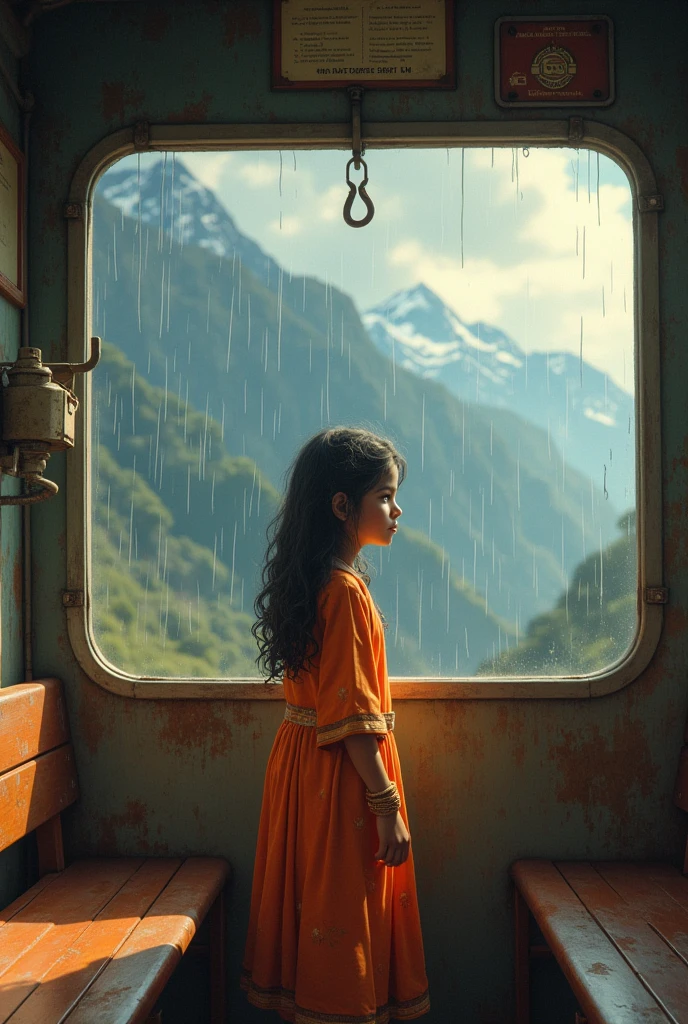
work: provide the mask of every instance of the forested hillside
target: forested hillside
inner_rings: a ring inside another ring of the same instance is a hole
[[[403,674],[469,673],[524,634],[528,620],[552,607],[584,553],[605,545],[615,534],[615,511],[590,480],[566,466],[547,433],[504,409],[492,410],[460,401],[439,384],[400,369],[371,343],[352,299],[325,282],[287,274],[233,227],[233,252],[223,251],[221,242],[204,245],[192,202],[202,196],[202,216],[208,221],[212,195],[197,184],[184,195],[184,218],[173,219],[182,205],[158,163],[144,184],[145,200],[121,209],[96,196],[93,259],[93,326],[112,345],[95,377],[98,480],[94,566],[107,606],[94,611],[101,644],[113,660],[149,674],[183,656],[198,658],[201,675],[251,672],[253,652],[247,630],[265,543],[265,529],[282,487],[284,472],[300,442],[324,424],[361,423],[390,435],[409,460],[409,473],[400,496],[405,524],[390,551],[371,553],[377,570],[373,591],[388,621],[388,647],[392,672]],[[113,587],[133,610],[126,627],[113,609]],[[213,224],[232,218],[216,204]],[[195,224],[194,245],[178,224]],[[130,639],[147,637],[143,657]],[[157,619],[152,618],[150,592],[155,591]],[[209,631],[205,647],[201,619]],[[105,187],[117,168],[101,179]]]

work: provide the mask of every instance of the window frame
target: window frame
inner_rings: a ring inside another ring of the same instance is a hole
[[[479,147],[545,146],[591,149],[612,158],[627,174],[633,201],[635,351],[638,596],[638,627],[633,644],[622,660],[597,674],[564,677],[404,678],[391,681],[393,699],[539,699],[600,697],[620,690],[640,676],[657,649],[663,625],[663,606],[648,599],[662,583],[662,488],[660,415],[658,215],[663,205],[649,161],[631,138],[604,123],[576,118],[499,122],[370,123],[366,127],[367,149],[458,146]],[[91,281],[92,195],[100,175],[118,159],[137,152],[350,148],[351,138],[343,125],[301,123],[280,125],[137,125],[107,136],[87,153],[73,177],[65,210],[67,221],[67,360],[82,362],[90,335]],[[88,585],[91,577],[90,552],[86,528],[91,519],[91,482],[85,440],[91,436],[90,377],[77,375],[75,387],[81,406],[81,420],[74,451],[66,456],[67,586],[63,594],[70,642],[77,661],[88,677],[110,692],[133,698],[283,700],[283,686],[253,678],[223,679],[188,679],[132,676],[107,661],[94,642]]]

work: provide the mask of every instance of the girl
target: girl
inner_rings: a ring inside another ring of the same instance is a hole
[[[283,676],[287,707],[268,762],[256,855],[250,921],[241,983],[251,1002],[297,1024],[386,1024],[391,1019],[412,1020],[428,1012],[429,1005],[414,874],[386,666],[382,623],[368,591],[359,554],[362,545],[390,546],[402,511],[395,499],[407,465],[389,441],[361,429],[338,428],[321,431],[307,442],[292,465],[285,498],[272,527],[254,631],[260,650],[259,662],[271,680]]]

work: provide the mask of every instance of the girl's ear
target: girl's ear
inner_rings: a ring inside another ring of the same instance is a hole
[[[337,492],[332,499],[332,511],[337,518],[344,521],[348,518],[348,500],[347,495],[343,492]]]

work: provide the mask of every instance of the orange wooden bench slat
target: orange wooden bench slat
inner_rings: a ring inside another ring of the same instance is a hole
[[[681,906],[663,889],[651,873],[651,866],[628,863],[600,862],[592,865],[627,904],[631,905],[666,942],[688,961],[688,908]]]
[[[658,1004],[679,1020],[688,1005],[688,968],[683,961],[646,922],[635,908],[628,905],[590,863],[557,863],[556,866],[576,894],[654,997]]]
[[[680,906],[685,910],[688,910],[688,878],[680,874],[674,869],[667,865],[653,866],[652,873],[653,880]]]
[[[220,892],[228,876],[228,864],[218,858],[188,858],[135,930],[121,946],[105,968],[65,1020],[65,1024],[137,1024],[145,1020],[192,938],[200,921],[204,918]]]
[[[78,937],[62,946],[48,966],[29,955],[7,972],[0,985],[0,1021],[6,1021],[12,1012],[11,1024],[43,1024],[47,1021],[59,1021],[73,1008],[135,928],[179,868],[181,860],[160,858],[144,862]],[[10,983],[15,987],[4,997],[4,986]]]
[[[75,924],[82,931],[103,908],[140,865],[142,860],[133,858],[125,860],[84,861],[75,863],[59,875],[34,898],[30,904],[18,913],[0,929],[0,985],[4,974],[17,960],[35,947],[57,924]]]
[[[29,889],[18,897],[10,904],[0,912],[0,928],[14,917],[22,910],[30,904],[33,900],[45,887],[53,882],[58,875],[53,874],[47,874],[42,877]]]
[[[0,913],[0,1022],[15,1024],[137,1024],[144,1021],[202,920],[209,915],[211,1024],[223,1024],[225,1015],[224,931],[223,886],[229,875],[229,865],[221,858],[143,858],[91,859],[79,861],[65,869],[60,812],[78,798],[77,778],[60,681],[47,679],[0,690],[0,851],[31,832],[36,834],[40,880]]]
[[[69,741],[69,733],[61,686],[58,679],[45,679],[0,689],[0,774]]]
[[[552,862],[543,860],[517,861],[512,867],[512,875],[566,977],[590,1024],[608,1024],[613,1018],[613,1024],[666,1024],[670,1019],[646,989],[586,909]],[[615,1015],[610,1019],[606,1011],[612,1004]]]
[[[0,777],[0,851],[5,849],[74,802],[78,796],[78,789],[73,752],[70,745],[63,745],[14,769]]]

